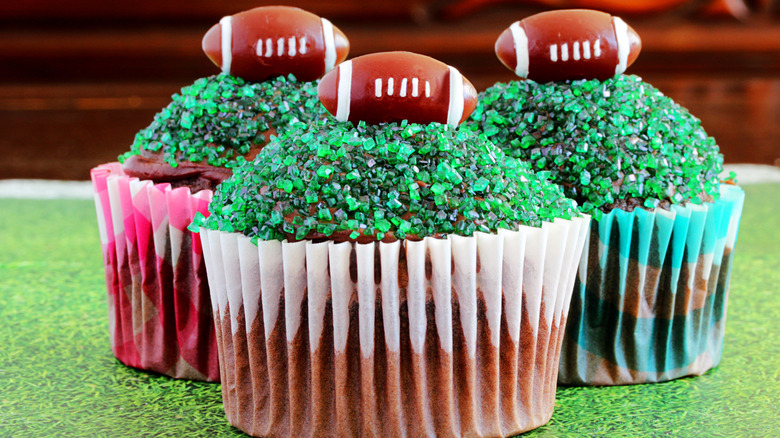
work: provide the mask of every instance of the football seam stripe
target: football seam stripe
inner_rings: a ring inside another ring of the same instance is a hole
[[[517,76],[524,78],[528,76],[529,60],[528,38],[524,30],[520,25],[519,20],[510,26],[510,31],[511,31],[515,48],[516,60],[516,65],[515,72]]]
[[[221,40],[220,42],[222,55],[222,71],[227,74],[230,74],[232,61],[232,16],[225,16],[220,20]]]
[[[615,70],[616,75],[623,73],[627,67],[627,61],[630,50],[628,36],[628,28],[626,23],[618,17],[613,17],[614,28],[615,30],[618,53],[618,63]]]
[[[463,85],[463,80],[462,76],[458,70],[452,66],[448,66],[449,72],[449,101],[447,119],[447,123],[452,126],[457,126],[463,115],[464,108]]]
[[[324,61],[325,65],[325,72],[332,70],[335,66],[337,55],[335,45],[334,31],[331,22],[325,18],[321,18],[323,34],[323,40],[325,48],[325,57]]]
[[[335,117],[338,120],[343,122],[348,120],[350,113],[351,90],[352,74],[352,63],[351,60],[339,65],[338,74],[337,97],[337,105]]]
[[[273,47],[273,38],[258,38],[256,46],[256,57],[267,58],[287,56],[291,58],[301,55],[301,56],[306,54],[308,50],[307,45],[307,37],[303,36],[296,39],[296,36],[284,37],[277,38],[277,52],[274,54]],[[287,47],[285,53],[285,46]]]

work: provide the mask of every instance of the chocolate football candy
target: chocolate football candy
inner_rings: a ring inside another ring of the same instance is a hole
[[[326,109],[340,121],[365,122],[371,124],[406,121],[416,123],[440,122],[456,126],[467,118],[476,106],[476,91],[473,85],[454,68],[430,57],[414,53],[397,51],[369,54],[352,59],[341,64],[323,77],[318,87],[319,98]]]
[[[292,73],[300,81],[316,80],[346,58],[349,50],[349,43],[345,35],[326,19],[298,8],[285,6],[267,6],[244,11],[234,15],[224,17],[206,33],[202,41],[203,52],[224,72],[251,81],[257,82],[274,77]]]
[[[641,41],[637,33],[621,19],[599,11],[579,9],[542,12],[514,23],[501,34],[495,43],[495,52],[501,62],[521,77],[541,82],[583,79],[595,79],[604,80],[624,72],[636,59],[641,49]]]

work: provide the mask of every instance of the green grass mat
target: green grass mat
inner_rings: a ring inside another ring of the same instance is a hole
[[[222,408],[219,384],[179,381],[126,368],[114,358],[110,350],[104,278],[93,203],[89,201],[16,200],[0,198],[0,410],[0,437],[82,436],[113,437],[163,436],[182,437],[243,436],[226,422]],[[550,423],[526,435],[534,437],[591,436],[778,436],[780,429],[780,332],[780,222],[776,208],[780,203],[780,184],[746,186],[747,199],[733,269],[725,346],[720,366],[703,376],[660,384],[597,388],[559,388],[554,416]]]

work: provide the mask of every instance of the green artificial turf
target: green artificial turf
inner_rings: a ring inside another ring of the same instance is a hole
[[[224,420],[219,384],[179,381],[134,370],[119,363],[110,352],[103,270],[93,202],[0,199],[0,396],[0,437],[82,436],[111,437],[165,436],[180,437],[242,436]],[[596,388],[559,388],[552,422],[526,435],[535,437],[624,436],[712,437],[717,436],[777,436],[780,426],[780,348],[778,338],[780,318],[780,225],[776,207],[780,202],[780,184],[745,186],[747,198],[733,268],[725,345],[721,365],[703,376],[659,384]]]

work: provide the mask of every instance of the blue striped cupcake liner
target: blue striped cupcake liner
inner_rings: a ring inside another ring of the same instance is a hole
[[[569,313],[559,369],[559,383],[569,385],[614,385],[659,382],[705,373],[721,361],[731,266],[745,194],[739,187],[722,184],[720,199],[700,205],[672,206],[671,210],[657,209],[650,211],[638,208],[631,212],[616,209],[591,224],[591,230],[581,262]]]

